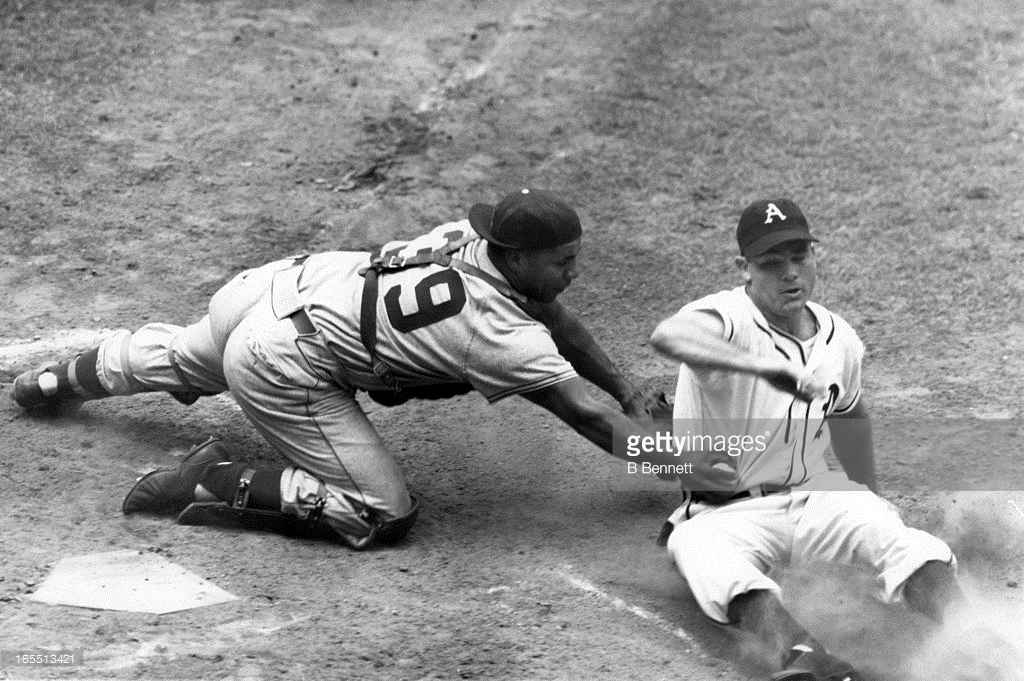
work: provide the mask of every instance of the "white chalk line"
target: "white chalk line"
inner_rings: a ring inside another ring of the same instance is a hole
[[[19,338],[0,338],[0,370],[23,370],[35,367],[26,365],[46,359],[52,360],[63,359],[62,355],[95,346],[106,336],[113,332],[109,329],[96,330],[77,328],[70,328],[55,331],[45,336],[39,335],[29,339]]]
[[[639,618],[680,639],[691,645],[695,645],[694,641],[684,629],[674,626],[659,615],[643,608],[629,603],[623,599],[609,594],[588,580],[573,574],[571,565],[564,565],[560,574],[568,583],[580,590],[593,595],[610,604],[614,609],[628,612]]]
[[[1007,502],[1021,515],[1022,518],[1024,518],[1024,510],[1022,510],[1012,499]]]

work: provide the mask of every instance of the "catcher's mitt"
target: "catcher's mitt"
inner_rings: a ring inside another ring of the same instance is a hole
[[[622,400],[621,405],[624,413],[632,419],[672,419],[672,409],[664,392],[653,388],[635,390]]]

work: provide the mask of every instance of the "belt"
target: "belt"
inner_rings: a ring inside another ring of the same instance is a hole
[[[730,495],[725,492],[695,491],[690,493],[690,498],[692,502],[703,503],[711,505],[723,505],[734,501],[748,498],[765,496],[779,492],[784,490],[780,489],[766,488],[763,486],[750,490],[746,490]]]
[[[688,495],[684,499],[686,510],[685,519],[691,518],[689,509],[691,504],[695,502],[716,506],[724,505],[733,501],[770,495],[782,491],[786,488],[767,488],[763,485],[751,490],[745,490],[731,495],[726,492],[695,491],[686,493]],[[663,547],[667,546],[668,540],[676,526],[670,521],[666,521],[657,539],[657,545]]]

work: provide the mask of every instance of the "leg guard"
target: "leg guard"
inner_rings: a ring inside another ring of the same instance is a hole
[[[176,522],[185,525],[210,525],[237,529],[274,532],[286,536],[323,540],[341,541],[357,549],[364,546],[356,546],[349,542],[322,521],[310,521],[276,511],[232,506],[224,502],[195,502],[186,507],[177,517]]]
[[[389,545],[397,543],[408,534],[418,514],[418,502],[413,496],[411,511],[402,517],[384,521],[371,521],[371,531],[366,535],[361,527],[344,528],[336,526],[337,520],[329,524],[315,508],[306,519],[276,511],[248,508],[248,485],[252,472],[248,470],[242,477],[233,505],[222,502],[196,502],[189,505],[177,516],[177,523],[187,525],[211,525],[236,529],[274,532],[286,536],[339,542],[355,550],[362,550],[374,543]]]

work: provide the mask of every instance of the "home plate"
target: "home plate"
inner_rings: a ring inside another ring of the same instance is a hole
[[[236,597],[197,575],[153,553],[134,550],[123,550],[62,559],[36,591],[28,596],[32,601],[97,609],[163,614],[236,600]]]

